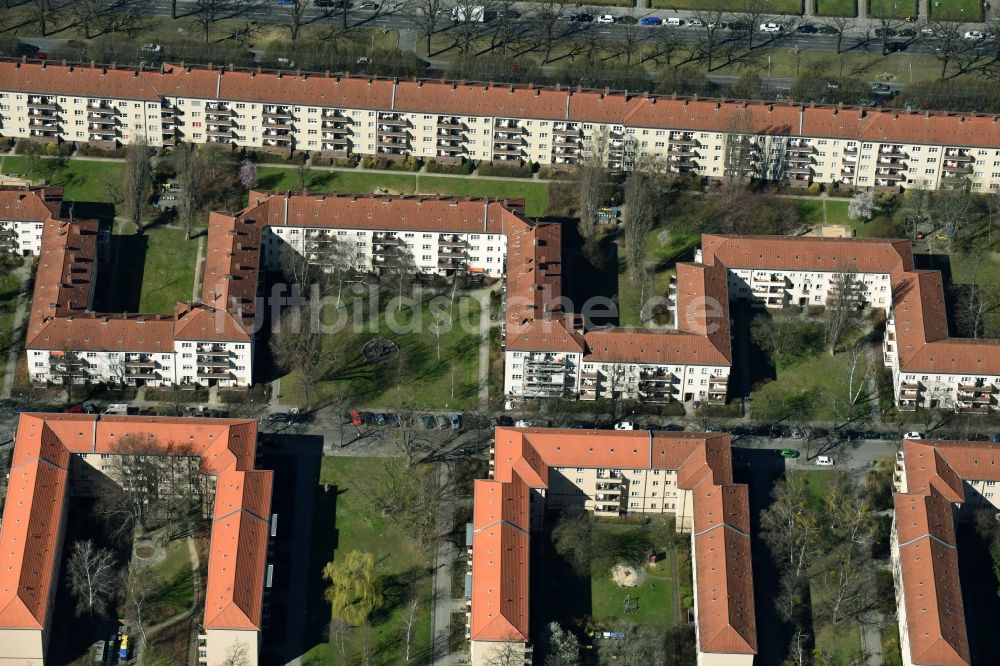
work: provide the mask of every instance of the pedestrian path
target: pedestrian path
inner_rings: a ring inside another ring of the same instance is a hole
[[[19,293],[11,329],[7,363],[0,392],[0,397],[9,398],[13,389],[18,355],[20,353],[25,333],[24,329],[27,306],[30,296],[27,292],[27,288],[30,278],[33,262],[27,262],[13,271],[20,281]]]

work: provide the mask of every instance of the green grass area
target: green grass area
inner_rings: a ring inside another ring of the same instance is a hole
[[[798,57],[791,48],[771,49],[759,49],[761,61],[766,64],[770,56],[772,78],[796,78],[797,74],[812,71],[818,75],[832,78],[859,77],[864,79],[903,83],[915,82],[937,80],[941,64],[932,55],[916,53],[898,53],[882,56],[877,48],[869,52],[853,51],[837,54],[832,50],[804,50]],[[739,64],[719,68],[715,73],[739,76],[743,70]]]
[[[740,12],[745,11],[744,0],[652,0],[652,7],[658,9],[687,10],[719,10],[733,12]],[[766,12],[772,14],[802,14],[802,0],[770,0],[767,4]]]
[[[917,15],[917,5],[916,0],[861,0],[869,2],[869,17],[876,18],[886,17],[899,18],[905,18]],[[945,2],[952,2],[955,0],[945,0]]]
[[[978,283],[982,289],[991,290],[1000,289],[1000,252],[990,252],[985,254],[984,261],[979,265]],[[971,255],[954,253],[950,255],[951,273],[952,282],[958,284],[972,284],[975,268],[975,260]],[[995,311],[985,313],[985,337],[994,338],[1000,337],[1000,312]]]
[[[675,589],[672,574],[675,555],[674,551],[667,551],[667,557],[659,562],[654,568],[645,568],[646,577],[642,584],[633,588],[619,587],[612,579],[609,572],[595,572],[591,578],[591,603],[593,619],[598,626],[613,626],[616,621],[624,620],[665,630],[674,625],[675,615],[675,606],[674,601]],[[637,606],[635,612],[625,613],[624,608],[626,597]]]
[[[882,662],[883,666],[902,666],[901,648],[900,643],[899,629],[897,624],[880,627],[880,634],[882,650]]]
[[[0,275],[0,379],[4,376],[6,369],[9,349],[15,344],[13,333],[14,314],[20,289],[20,282],[16,276],[10,273]]]
[[[415,193],[525,198],[527,216],[544,216],[548,203],[549,183],[526,180],[525,182],[442,176],[430,176],[421,174],[354,171],[336,171],[308,170],[307,189],[316,192],[337,192],[357,194],[371,193],[382,187],[392,193],[408,194]],[[296,190],[299,186],[297,169],[272,166],[259,166],[258,173],[259,187],[263,189]]]
[[[819,470],[810,470],[802,471],[797,470],[786,472],[790,475],[794,474],[804,480],[810,494],[813,500],[818,503],[824,502],[829,495],[830,484],[836,480],[836,476],[828,472]]]
[[[412,654],[423,654],[429,646],[431,579],[429,572],[429,556],[409,535],[405,527],[388,519],[372,508],[365,495],[365,485],[382,467],[383,461],[377,458],[343,457],[324,457],[318,483],[330,485],[336,493],[335,527],[337,535],[337,548],[332,555],[335,560],[339,554],[352,550],[371,552],[375,555],[379,574],[387,588],[389,604],[373,614],[372,626],[375,636],[375,660],[372,666],[393,666],[403,663],[400,638],[408,594],[400,595],[397,588],[410,583],[422,602],[413,634]],[[304,664],[313,665],[339,663],[337,651],[328,643],[314,645],[303,657]],[[355,657],[360,651],[360,638],[355,631],[351,638],[350,648]],[[329,554],[317,553],[317,557],[330,558]],[[325,584],[317,580],[316,585]]]
[[[675,272],[674,266],[677,261],[688,259],[691,251],[700,241],[700,236],[683,231],[660,228],[650,232],[646,245],[646,262],[655,267],[653,288],[645,295],[647,299],[657,296],[665,297],[668,291],[670,278]],[[619,322],[620,326],[640,326],[641,291],[640,286],[632,281],[625,258],[623,248],[619,246],[618,296]]]
[[[8,156],[0,159],[0,173],[25,177],[33,180],[44,179],[49,184],[65,188],[64,196],[67,201],[106,203],[110,201],[105,184],[113,179],[119,179],[123,167],[123,163],[98,161],[83,159],[36,159],[35,171],[31,170],[28,158],[17,156]]]
[[[177,539],[167,544],[164,559],[152,566],[158,583],[150,599],[155,623],[184,612],[190,608],[193,602],[193,574],[186,539]]]
[[[832,357],[825,351],[778,370],[776,380],[754,388],[751,392],[755,418],[777,420],[782,418],[823,420],[830,421],[838,418],[838,407],[844,409],[847,398],[847,390],[845,380],[849,360],[846,354],[841,353]]]
[[[848,218],[848,202],[844,201],[825,198],[817,198],[812,200],[802,199],[796,201],[802,224],[815,226],[824,225],[843,225],[855,228],[855,221]]]
[[[163,227],[149,227],[140,235],[134,234],[134,226],[127,224],[124,228],[124,234],[112,236],[112,256],[117,258],[116,276],[99,277],[99,288],[105,296],[105,302],[109,311],[138,311],[143,313],[160,314],[174,313],[177,301],[186,302],[191,300],[196,267],[198,239],[186,240],[183,230]],[[135,279],[141,276],[141,283]]]
[[[933,0],[929,3],[932,19],[939,20],[965,22],[980,22],[982,19],[982,0],[945,0],[941,2],[936,2]]]
[[[817,14],[821,16],[856,16],[857,10],[856,0],[816,0],[816,6]]]
[[[839,626],[825,625],[815,631],[815,649],[817,653],[822,652],[830,656],[830,660],[824,663],[837,664],[862,664],[862,650],[860,630],[860,626],[856,621],[844,620]]]
[[[335,395],[347,395],[370,407],[396,407],[406,404],[419,408],[469,409],[477,405],[480,305],[474,298],[457,298],[454,310],[449,307],[447,294],[435,303],[435,308],[444,314],[436,320],[432,313],[430,294],[415,305],[406,304],[399,310],[394,303],[387,303],[395,296],[390,292],[381,294],[378,311],[364,308],[358,303],[346,304],[339,314],[353,319],[338,332],[323,337],[324,353],[317,363],[325,364],[324,381],[317,386],[313,404]],[[389,338],[400,346],[400,356],[376,367],[367,363],[361,353],[366,342],[379,337]],[[294,371],[282,379],[280,397],[284,403],[305,405],[307,401],[299,375]],[[338,314],[332,307],[325,312],[324,323],[332,326]],[[363,331],[358,331],[353,324],[355,315],[364,322]],[[443,322],[440,339],[435,330],[438,319]]]

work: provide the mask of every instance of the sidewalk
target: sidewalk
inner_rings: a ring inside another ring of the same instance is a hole
[[[430,659],[432,666],[449,666],[454,663],[449,647],[451,630],[451,614],[452,610],[451,583],[452,564],[459,554],[445,534],[440,540],[435,554],[432,603]],[[438,527],[449,531],[454,519],[454,508],[451,498],[443,500],[439,509]],[[441,464],[438,469],[440,487],[445,487],[449,481],[449,467]]]

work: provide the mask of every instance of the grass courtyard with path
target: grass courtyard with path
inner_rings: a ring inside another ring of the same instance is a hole
[[[320,490],[326,485],[335,496],[335,509],[331,524],[317,524],[314,529],[335,532],[335,550],[331,553],[315,553],[314,557],[325,561],[342,557],[347,551],[356,550],[375,554],[376,572],[385,587],[386,603],[372,614],[370,622],[374,637],[375,666],[395,666],[403,662],[400,634],[403,628],[404,608],[411,595],[416,595],[421,601],[413,633],[412,655],[426,654],[430,640],[431,584],[430,567],[431,555],[411,537],[407,527],[378,512],[366,495],[368,483],[381,469],[385,459],[352,457],[324,457],[320,473]],[[327,641],[315,645],[301,658],[304,666],[316,666],[340,663],[338,651]],[[356,631],[349,638],[349,664],[360,663],[361,641],[360,632]],[[329,614],[330,606],[316,611]]]

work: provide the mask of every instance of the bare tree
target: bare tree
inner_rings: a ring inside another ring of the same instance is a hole
[[[772,492],[773,503],[761,514],[762,537],[781,567],[797,579],[801,579],[821,552],[821,527],[816,509],[812,504],[807,484],[803,477],[789,475],[783,481],[779,481]]]
[[[204,38],[204,42],[208,44],[211,28],[217,21],[233,17],[240,14],[247,14],[266,5],[260,0],[194,0],[189,15],[193,23],[198,27]]]
[[[348,663],[349,652],[348,651],[348,639],[351,627],[346,621],[341,618],[334,616],[331,621],[330,628],[330,640],[337,650],[337,653],[340,657],[338,663]]]
[[[766,16],[770,7],[770,0],[742,0],[739,4],[740,13],[734,15],[734,21],[739,24],[743,24],[745,31],[743,35],[746,40],[746,45],[747,51],[752,51],[754,47],[754,38],[757,32],[759,25]]]
[[[409,4],[409,18],[418,28],[426,41],[426,52],[429,57],[432,50],[432,39],[438,28],[440,20],[440,13],[446,6],[443,0],[412,0]]]
[[[282,316],[278,328],[272,332],[270,343],[276,364],[284,371],[297,373],[297,378],[301,386],[306,410],[310,408],[318,384],[326,372],[329,364],[329,358],[324,346],[318,318],[320,313],[309,302],[301,306],[287,309]]]
[[[639,53],[647,35],[641,26],[637,23],[627,23],[622,25],[618,39],[616,41],[616,49],[620,54],[625,56],[625,63],[626,67],[630,67],[632,63],[632,59]]]
[[[367,499],[371,502],[372,508],[392,521],[406,526],[408,531],[422,544],[429,545],[438,537],[439,522],[438,517],[440,504],[448,497],[448,490],[438,483],[437,467],[427,464],[420,464],[410,467],[397,458],[386,458],[380,470],[375,474],[367,485]]]
[[[575,177],[578,190],[578,202],[579,232],[584,241],[584,250],[593,265],[600,263],[599,250],[599,237],[600,227],[599,210],[603,205],[607,195],[608,177],[607,161],[609,140],[607,131],[597,131],[583,152],[575,167]]]
[[[86,615],[102,617],[107,610],[109,601],[116,596],[118,577],[114,555],[110,550],[96,547],[92,540],[74,541],[72,552],[67,562],[67,578],[71,592],[76,599],[75,613],[78,617]]]
[[[624,189],[624,216],[623,239],[631,281],[640,287],[640,309],[645,302],[646,296],[645,290],[649,284],[648,275],[650,271],[646,259],[647,243],[649,235],[655,226],[656,214],[656,197],[657,177],[641,167],[632,171],[627,178]]]
[[[881,51],[884,56],[888,51],[888,43],[891,36],[896,34],[904,23],[899,19],[887,14],[879,14],[870,17],[875,19],[879,27],[876,30],[876,36],[880,39]]]
[[[405,458],[407,467],[413,467],[416,462],[416,456],[426,448],[426,442],[419,438],[419,432],[421,426],[419,416],[412,407],[405,405],[397,411],[398,427],[395,432],[394,443]]]
[[[417,616],[417,612],[420,606],[420,598],[414,594],[410,599],[406,607],[403,622],[403,628],[405,652],[404,663],[409,664],[411,657],[411,644]]]
[[[203,196],[202,189],[202,183],[205,176],[205,168],[204,161],[195,146],[183,143],[177,146],[173,154],[173,163],[177,176],[178,185],[177,200],[177,212],[179,220],[184,228],[187,240],[191,238],[193,225]]]
[[[302,26],[305,14],[312,5],[312,0],[292,0],[291,4],[285,6],[287,10],[285,18],[286,24],[290,31],[290,37],[293,42],[297,40]]]
[[[851,266],[842,266],[836,274],[832,277],[825,307],[826,323],[826,339],[830,354],[833,355],[843,337],[853,326],[862,294],[863,284],[858,280],[856,271]]]
[[[234,641],[232,645],[227,649],[222,662],[222,666],[251,666],[248,646],[242,641]]]
[[[142,216],[150,194],[152,177],[151,152],[145,138],[139,135],[126,147],[125,156],[126,161],[123,175],[124,183],[124,201],[127,217],[135,223],[137,232],[142,232]]]
[[[52,0],[29,0],[28,7],[33,23],[38,26],[38,29],[42,37],[47,36],[49,23],[54,21],[58,16],[59,9],[53,4]]]
[[[565,10],[566,3],[560,0],[544,0],[533,3],[533,7],[526,19],[532,27],[532,34],[537,48],[543,52],[542,62],[543,66],[550,61],[553,48],[564,32],[564,27],[560,19]]]
[[[713,71],[717,57],[729,38],[728,32],[724,30],[724,14],[718,4],[699,12],[696,15],[703,24],[698,30],[699,37],[694,50],[695,57],[705,63],[707,71]]]
[[[492,644],[492,652],[485,663],[489,666],[523,666],[525,659],[525,651],[523,643],[511,640]]]
[[[931,48],[928,49],[941,64],[940,79],[949,78],[951,64],[959,64],[954,75],[963,74],[964,68],[961,62],[963,54],[970,50],[968,40],[963,39],[965,29],[961,24],[945,21],[931,23],[928,28],[932,32],[925,40]],[[975,53],[974,47],[971,52]]]
[[[147,635],[147,611],[157,584],[153,567],[138,567],[126,568],[122,573],[124,580],[126,611],[128,618],[132,620],[137,629],[142,646],[144,647],[148,644]]]
[[[828,25],[836,29],[836,51],[839,55],[843,50],[843,41],[846,33],[853,29],[855,22],[854,18],[845,16],[843,17],[834,17],[828,20]]]

